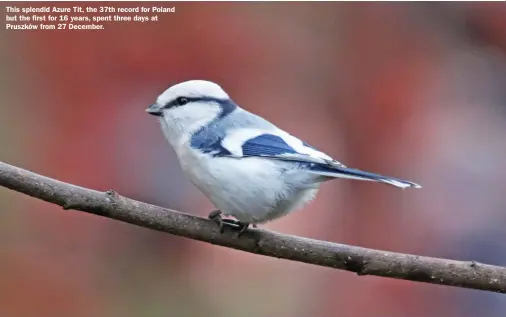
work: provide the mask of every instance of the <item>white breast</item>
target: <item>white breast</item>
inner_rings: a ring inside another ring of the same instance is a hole
[[[314,197],[318,189],[318,185],[313,184],[307,185],[304,181],[300,182],[301,173],[280,168],[285,164],[279,161],[253,157],[240,159],[221,157],[212,158],[208,155],[186,146],[181,146],[177,151],[180,163],[185,174],[213,203],[220,210],[226,215],[230,215],[245,223],[262,223],[279,217],[301,206]],[[315,176],[303,174],[302,177],[310,178]]]

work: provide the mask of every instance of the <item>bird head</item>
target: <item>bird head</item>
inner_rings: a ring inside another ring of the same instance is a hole
[[[218,85],[212,82],[203,80],[190,80],[172,86],[159,95],[155,103],[145,110],[150,114],[159,117],[165,134],[172,139],[176,138],[187,137],[204,126],[232,111],[237,107],[230,99],[227,93]]]

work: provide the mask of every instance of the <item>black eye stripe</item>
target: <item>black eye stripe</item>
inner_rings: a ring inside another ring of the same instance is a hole
[[[171,101],[164,106],[165,109],[181,106],[188,104],[192,102],[215,102],[219,104],[221,104],[227,101],[227,99],[222,99],[210,97],[179,97]],[[187,103],[181,104],[180,104],[181,99],[185,99]]]
[[[184,105],[188,103],[189,102],[187,98],[185,97],[179,97],[177,98],[176,99],[176,103],[179,105]]]

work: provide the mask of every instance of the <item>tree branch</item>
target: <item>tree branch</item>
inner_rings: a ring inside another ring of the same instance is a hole
[[[113,191],[101,192],[65,183],[46,177],[0,162],[0,186],[61,206],[65,209],[74,209],[189,238],[252,253],[355,272],[359,275],[373,275],[422,282],[484,290],[502,293],[506,293],[506,268],[478,263],[473,261],[468,262],[396,253],[345,245],[293,236],[260,229],[248,229],[239,239],[236,232],[228,228],[224,234],[220,234],[216,224],[210,220],[136,201],[120,196]]]

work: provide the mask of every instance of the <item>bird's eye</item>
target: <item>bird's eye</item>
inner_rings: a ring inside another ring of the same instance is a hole
[[[181,106],[187,104],[188,102],[188,98],[182,97],[180,97],[176,99],[177,104]]]

